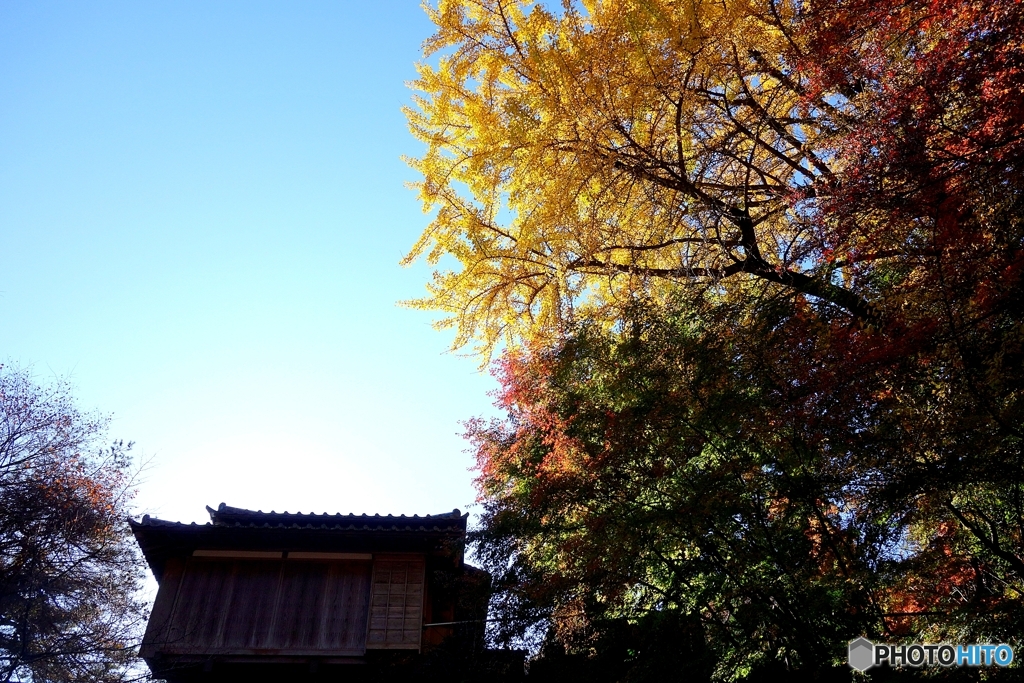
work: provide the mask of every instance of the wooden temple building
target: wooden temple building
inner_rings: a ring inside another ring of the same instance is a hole
[[[136,538],[160,586],[140,651],[156,677],[174,683],[201,681],[340,681],[376,679],[368,673],[397,662],[407,665],[440,647],[466,624],[482,639],[489,584],[488,575],[463,563],[467,516],[456,510],[444,514],[417,516],[266,513],[221,505],[208,509],[211,521],[202,525],[164,521],[147,516],[131,524]]]

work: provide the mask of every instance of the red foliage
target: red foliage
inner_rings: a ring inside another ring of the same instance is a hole
[[[812,3],[804,24],[808,49],[794,58],[808,81],[808,94],[841,93],[832,97],[849,116],[835,115],[833,149],[844,170],[817,206],[818,236],[837,262],[864,264],[860,275],[869,276],[873,264],[893,259],[917,268],[918,277],[906,280],[888,307],[891,316],[908,316],[919,325],[936,312],[912,309],[914,298],[929,300],[928,291],[938,287],[946,298],[979,309],[974,317],[982,317],[1019,285],[1024,261],[1020,243],[1019,210],[1024,132],[1024,5],[1014,0],[888,0],[849,0]]]

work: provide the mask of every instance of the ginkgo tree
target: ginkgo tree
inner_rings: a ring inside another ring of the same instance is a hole
[[[838,247],[819,232],[809,214],[816,199],[831,193],[841,169],[832,141],[848,130],[856,109],[846,97],[830,91],[810,92],[794,63],[798,4],[772,0],[719,2],[583,2],[552,9],[533,3],[486,0],[479,2],[443,1],[429,13],[439,29],[424,51],[438,57],[436,66],[421,64],[416,107],[407,111],[414,132],[428,147],[412,164],[424,176],[418,186],[425,208],[437,212],[407,260],[455,255],[461,268],[436,273],[429,296],[415,304],[452,314],[446,323],[458,326],[457,346],[476,338],[486,350],[504,338],[551,337],[565,322],[582,317],[614,318],[618,309],[638,294],[657,297],[666,282],[694,281],[744,289],[763,281],[805,293],[861,319],[871,319],[870,301],[843,283],[842,267],[829,257]]]
[[[1016,4],[913,2],[794,2],[783,0],[568,2],[555,6],[512,0],[444,0],[428,11],[438,30],[424,45],[434,63],[421,63],[415,105],[406,110],[413,132],[427,147],[411,164],[423,175],[416,185],[431,221],[405,262],[422,257],[439,266],[444,255],[457,258],[457,267],[437,269],[427,297],[409,303],[448,314],[439,324],[457,328],[455,347],[476,342],[485,353],[501,340],[552,339],[573,319],[616,321],[620,310],[638,297],[657,299],[681,284],[718,288],[728,296],[753,298],[782,293],[809,297],[830,314],[877,324],[889,308],[898,315],[907,307],[906,286],[929,280],[904,272],[894,281],[892,271],[934,271],[940,260],[975,258],[969,250],[999,248],[1001,240],[988,229],[972,231],[969,249],[938,234],[955,216],[965,186],[947,182],[968,164],[977,168],[1019,154],[1020,107],[1013,98],[1020,71]]]

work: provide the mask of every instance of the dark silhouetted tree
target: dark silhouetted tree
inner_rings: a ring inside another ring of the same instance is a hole
[[[39,683],[83,681],[116,682],[137,676],[135,654],[144,612],[138,593],[142,578],[142,563],[127,525],[132,467],[129,452],[131,445],[118,441],[101,447],[109,419],[77,410],[66,383],[38,386],[26,372],[0,367],[0,680]]]

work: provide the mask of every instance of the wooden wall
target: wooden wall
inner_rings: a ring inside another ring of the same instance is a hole
[[[143,644],[141,655],[209,655],[360,656],[367,648],[419,649],[422,628],[425,583],[423,556],[365,556],[355,559],[332,553],[292,553],[288,558],[279,553],[250,553],[248,557],[227,557],[217,551],[197,551],[197,557],[168,562]]]

